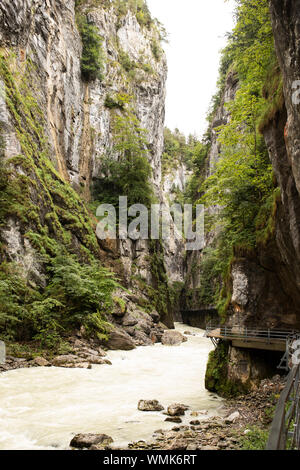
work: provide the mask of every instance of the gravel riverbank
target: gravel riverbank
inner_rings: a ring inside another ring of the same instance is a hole
[[[259,447],[264,448],[263,436],[268,433],[275,407],[279,396],[284,386],[284,379],[279,376],[276,376],[272,379],[263,380],[258,389],[245,396],[225,401],[223,406],[222,417],[214,417],[199,421],[195,412],[192,413],[190,426],[184,426],[176,425],[169,431],[157,430],[153,436],[153,441],[149,442],[136,442],[129,445],[129,449],[140,450],[237,450],[244,448],[246,444],[251,446],[251,439],[256,439],[261,440],[261,446],[258,442]]]

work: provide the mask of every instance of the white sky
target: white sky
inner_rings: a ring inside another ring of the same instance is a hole
[[[173,130],[176,126],[187,135],[191,133],[201,136],[207,127],[206,115],[211,98],[215,92],[219,66],[219,52],[226,45],[225,33],[232,30],[233,24],[232,14],[235,0],[185,0],[147,0],[150,11],[165,27],[169,34],[169,44],[163,44],[167,54],[169,73],[168,71],[166,114],[166,125]]]

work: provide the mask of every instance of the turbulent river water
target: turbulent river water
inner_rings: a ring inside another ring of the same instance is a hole
[[[165,416],[157,412],[141,412],[137,410],[137,404],[140,399],[157,399],[165,406],[177,402],[189,405],[191,411],[208,410],[209,416],[218,414],[222,403],[221,399],[205,390],[204,379],[206,365],[209,352],[212,348],[211,341],[203,337],[204,332],[178,323],[176,329],[183,332],[188,329],[196,335],[188,337],[188,341],[180,346],[169,347],[158,344],[154,346],[138,348],[132,351],[119,351],[109,352],[109,358],[114,365],[95,366],[91,369],[36,368],[15,370],[0,375],[0,449],[66,449],[74,434],[83,432],[104,433],[113,437],[115,445],[120,446],[142,439],[149,440],[156,429],[171,429],[175,424],[164,422]],[[191,420],[189,411],[183,419],[183,424]]]

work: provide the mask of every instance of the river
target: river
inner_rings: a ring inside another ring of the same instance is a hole
[[[18,369],[0,375],[0,449],[12,450],[47,449],[66,449],[74,434],[87,432],[108,434],[113,437],[115,446],[125,446],[130,442],[143,439],[149,441],[154,431],[158,429],[171,429],[175,424],[164,422],[165,416],[157,412],[150,413],[137,411],[137,404],[140,399],[158,399],[163,406],[178,402],[188,405],[191,411],[208,410],[208,416],[218,415],[222,404],[222,400],[204,389],[205,371],[208,355],[212,348],[211,341],[203,337],[204,331],[177,323],[176,329],[182,332],[186,330],[193,332],[196,336],[188,336],[188,341],[180,346],[169,347],[158,344],[148,347],[140,347],[131,351],[110,351],[108,357],[114,365],[95,366],[90,370],[83,369],[43,368]],[[183,418],[183,425],[192,419],[189,410]]]

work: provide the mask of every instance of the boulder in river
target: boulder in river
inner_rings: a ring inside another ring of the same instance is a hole
[[[86,359],[84,360],[78,356],[69,354],[70,355],[61,355],[54,358],[52,362],[52,365],[56,367],[71,368],[82,368],[91,369],[91,364]]]
[[[240,419],[240,414],[237,410],[236,412],[234,412],[227,417],[225,419],[225,423],[228,424],[233,424],[239,417]]]
[[[57,356],[53,359],[52,363],[53,365],[59,367],[63,367],[67,365],[65,364],[72,365],[70,364],[75,364],[76,362],[80,362],[80,359],[75,355],[67,354],[69,355],[63,355]]]
[[[42,357],[38,356],[39,357],[35,357],[33,361],[33,364],[40,367],[47,367],[51,365],[49,361]]]
[[[168,405],[167,412],[169,416],[181,416],[185,414],[185,412],[188,408],[188,406],[182,404],[176,403],[169,406]]]
[[[116,330],[114,330],[110,332],[108,341],[105,342],[105,345],[108,349],[113,350],[130,350],[135,349],[135,345],[132,339],[128,334],[123,331],[115,329]]]
[[[187,340],[180,332],[173,330],[166,330],[163,335],[161,339],[162,344],[165,345],[169,346],[178,345]]]
[[[70,447],[81,449],[85,448],[89,448],[92,446],[100,446],[100,445],[104,447],[107,446],[113,442],[113,439],[109,436],[105,434],[96,434],[89,433],[85,434],[78,434],[74,436],[70,443]]]
[[[91,364],[100,365],[112,365],[111,361],[108,360],[101,357],[95,356],[89,356],[85,358],[85,361],[87,361]]]
[[[142,331],[136,330],[134,336],[134,341],[137,347],[138,346],[149,346],[153,344],[152,340]]]
[[[190,420],[190,425],[195,426],[197,426],[201,424],[199,420],[192,420],[191,422]]]
[[[164,407],[157,401],[159,400],[140,400],[138,404],[138,410],[143,411],[160,411],[164,410]]]

